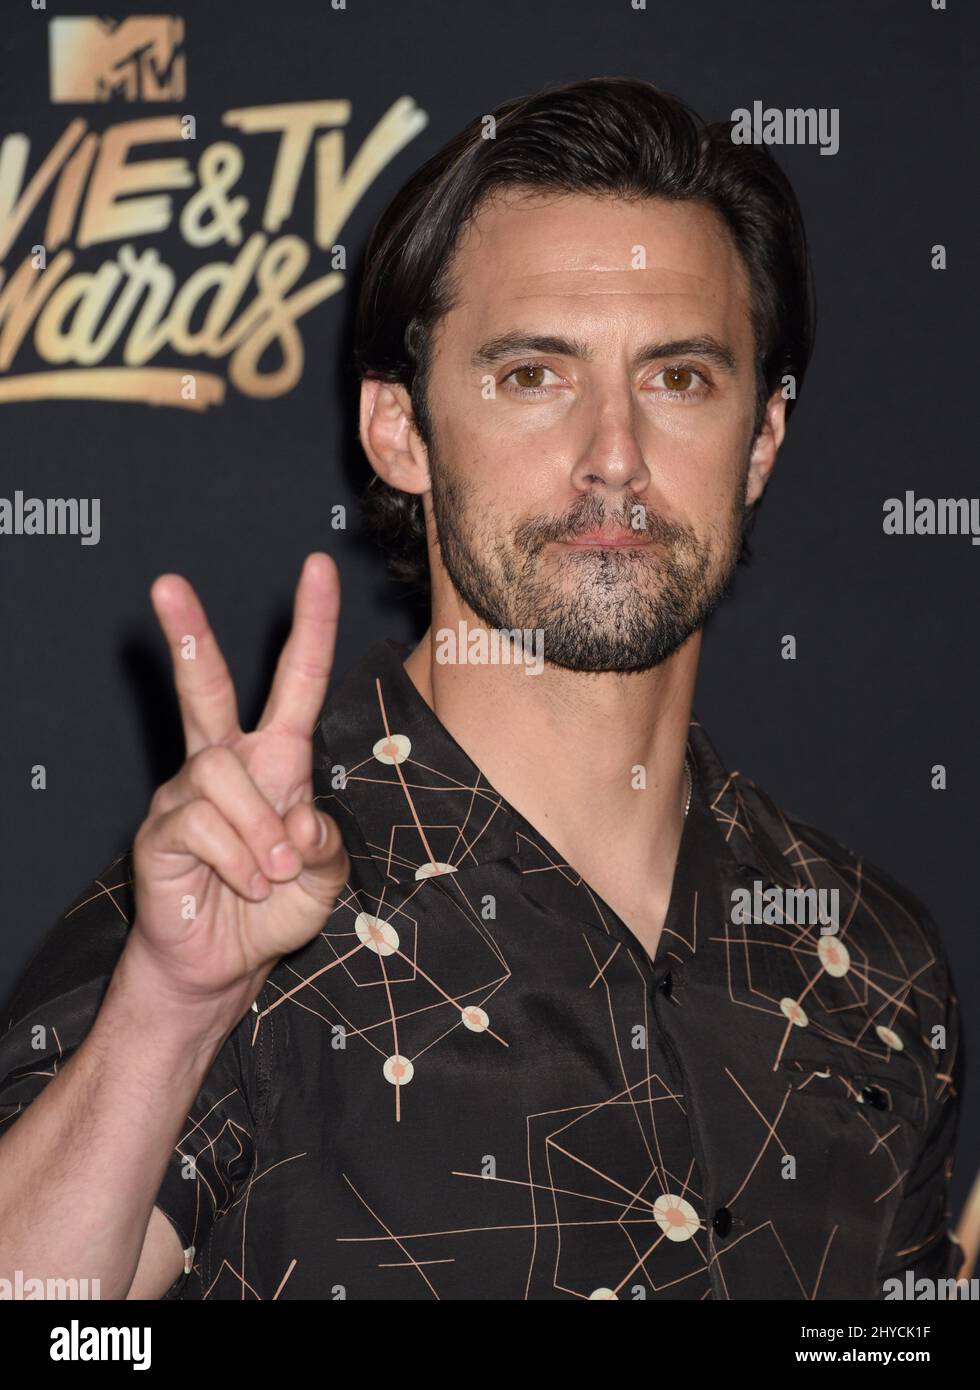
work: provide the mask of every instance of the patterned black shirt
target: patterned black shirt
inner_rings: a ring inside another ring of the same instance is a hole
[[[351,879],[318,937],[280,962],[217,1055],[176,1146],[157,1199],[185,1247],[185,1271],[164,1297],[188,1299],[880,1299],[888,1276],[954,1277],[961,1257],[947,1206],[964,1066],[956,992],[938,931],[922,904],[881,870],[778,808],[755,785],[726,769],[696,718],[688,730],[693,792],[655,960],[597,893],[490,784],[421,698],[402,665],[410,647],[379,642],[329,694],[314,735],[315,801],[338,820],[351,858]],[[134,915],[131,850],[110,865],[65,913],[31,963],[0,1025],[0,1134],[42,1089],[88,1030]],[[814,919],[819,890],[838,890],[837,931]]]

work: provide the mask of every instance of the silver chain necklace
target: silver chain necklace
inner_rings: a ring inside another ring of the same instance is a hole
[[[693,788],[693,781],[689,761],[685,753],[684,766],[687,783],[687,797],[684,812],[684,817],[687,817],[692,798]]]

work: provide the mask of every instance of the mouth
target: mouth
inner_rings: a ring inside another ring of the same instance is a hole
[[[582,533],[554,543],[574,548],[604,549],[628,549],[650,545],[650,538],[618,527]]]

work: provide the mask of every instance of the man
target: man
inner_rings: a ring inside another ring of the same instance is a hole
[[[727,591],[806,370],[812,332],[807,251],[796,198],[775,163],[643,82],[607,78],[550,89],[474,123],[426,164],[386,210],[370,242],[357,322],[361,440],[374,471],[367,513],[399,576],[430,585],[431,626],[415,649],[379,641],[324,701],[340,602],[330,557],[308,556],[297,591],[294,621],[259,728],[243,734],[228,673],[195,592],[180,576],[160,576],[150,592],[173,657],[189,756],[157,794],[132,846],[70,909],[20,985],[0,1047],[0,1272],[100,1276],[103,1297],[433,1299],[881,1299],[892,1276],[953,1276],[961,1263],[947,1204],[963,1069],[956,993],[935,923],[906,889],[727,770],[691,710],[703,623]]]

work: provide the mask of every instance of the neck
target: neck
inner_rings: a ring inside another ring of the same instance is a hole
[[[545,664],[532,676],[525,664],[481,662],[438,660],[440,626],[432,625],[403,665],[423,699],[492,785],[567,861],[593,883],[588,866],[604,866],[605,875],[633,885],[637,898],[651,887],[662,895],[669,887],[683,826],[687,787],[684,759],[700,645],[700,631],[657,668],[634,674],[572,672]],[[472,619],[465,624],[469,633],[484,626]]]

